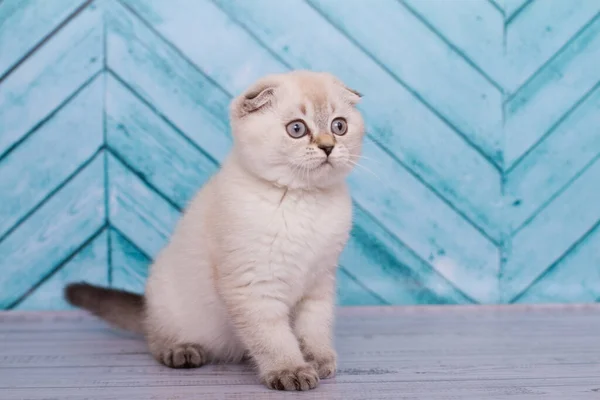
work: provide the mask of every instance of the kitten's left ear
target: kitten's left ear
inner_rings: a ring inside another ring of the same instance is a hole
[[[274,100],[274,92],[277,86],[277,82],[272,78],[268,77],[258,81],[237,98],[232,105],[232,110],[238,117],[242,117],[246,115],[260,110],[268,106]]]
[[[344,86],[344,90],[345,89],[349,92],[355,96],[359,99],[363,97],[363,95],[357,91],[346,86]]]

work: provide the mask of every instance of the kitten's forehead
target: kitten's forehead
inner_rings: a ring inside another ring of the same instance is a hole
[[[298,100],[300,109],[304,114],[310,111],[315,122],[320,128],[325,129],[328,123],[329,116],[333,112],[334,108],[332,97],[332,84],[331,80],[324,76],[316,74],[298,74],[293,81],[299,96]]]

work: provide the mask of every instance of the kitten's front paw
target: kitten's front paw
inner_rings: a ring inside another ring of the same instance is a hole
[[[319,382],[319,378],[316,370],[310,365],[304,365],[299,367],[269,372],[264,376],[263,380],[265,384],[269,389],[291,391],[304,391],[316,388]]]
[[[331,355],[323,358],[318,358],[311,362],[317,371],[320,379],[329,379],[334,377],[336,373],[337,364],[335,355]]]
[[[308,346],[305,341],[301,340],[300,345],[305,361],[311,364],[318,373],[320,379],[327,379],[332,378],[335,376],[337,365],[337,361],[336,352],[330,349],[317,351]]]
[[[180,344],[164,349],[160,355],[159,361],[160,361],[165,365],[171,368],[196,368],[201,366],[206,363],[206,354],[201,346],[194,344]]]

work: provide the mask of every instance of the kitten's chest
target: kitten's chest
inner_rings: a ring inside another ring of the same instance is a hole
[[[255,222],[259,228],[259,238],[264,257],[269,266],[270,271],[276,273],[293,277],[309,276],[313,273],[317,273],[320,268],[330,268],[340,248],[345,241],[350,224],[350,214],[344,208],[347,204],[337,202],[333,199],[318,194],[304,193],[288,193],[276,207],[260,216]]]

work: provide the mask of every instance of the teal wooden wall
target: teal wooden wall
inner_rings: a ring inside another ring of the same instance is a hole
[[[361,106],[369,126],[363,163],[350,179],[356,206],[355,229],[341,260],[339,295],[341,304],[483,303],[514,302],[592,302],[600,299],[600,0],[105,0],[0,0],[0,308],[31,309],[62,308],[61,288],[67,281],[83,280],[141,291],[149,263],[165,243],[185,203],[216,169],[231,145],[227,119],[228,101],[263,74],[301,68],[331,71],[366,95]]]

